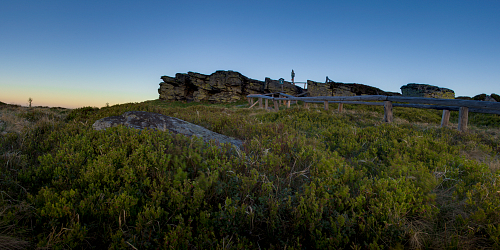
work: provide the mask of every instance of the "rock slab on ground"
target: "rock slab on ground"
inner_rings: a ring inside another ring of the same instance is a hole
[[[213,140],[219,143],[229,143],[241,149],[243,142],[237,139],[216,133],[198,125],[193,124],[180,119],[156,113],[141,111],[129,111],[120,116],[114,116],[108,117],[98,120],[92,125],[95,130],[101,130],[115,126],[122,125],[136,129],[146,129],[144,128],[157,129],[163,131],[169,131],[175,134],[182,134],[189,137],[194,136],[200,137],[206,142]]]

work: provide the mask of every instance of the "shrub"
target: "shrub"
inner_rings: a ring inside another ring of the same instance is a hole
[[[8,225],[14,225],[17,220],[21,222],[9,236],[20,241],[32,243],[32,247],[61,249],[72,248],[135,248],[139,249],[180,248],[214,249],[225,248],[248,249],[268,248],[285,249],[325,248],[329,249],[452,248],[498,248],[500,195],[497,195],[500,171],[467,156],[467,152],[479,152],[486,157],[497,158],[498,140],[489,133],[480,129],[467,133],[435,126],[414,125],[408,122],[439,123],[440,112],[403,108],[394,110],[404,123],[383,124],[381,107],[367,108],[360,105],[348,105],[348,112],[295,108],[272,112],[234,108],[228,106],[153,102],[117,105],[100,109],[88,107],[71,111],[66,120],[40,119],[20,134],[10,133],[0,138],[1,189],[13,199],[3,201],[2,207],[14,212],[9,202],[29,209],[15,216],[0,217]],[[133,110],[155,112],[179,118],[246,141],[242,149],[205,143],[200,139],[153,130],[135,130],[119,126],[96,132],[91,126],[95,120]],[[488,115],[478,114],[474,121],[484,120]],[[491,125],[490,130],[499,128]]]

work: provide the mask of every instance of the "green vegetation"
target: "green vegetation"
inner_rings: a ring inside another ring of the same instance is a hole
[[[459,249],[500,248],[500,167],[499,156],[500,119],[498,115],[470,114],[469,133],[460,133],[454,128],[438,128],[441,115],[440,111],[403,108],[394,108],[395,120],[393,124],[382,123],[383,107],[344,105],[345,112],[324,111],[319,104],[308,110],[296,107],[275,112],[242,108],[239,104],[227,105],[155,101],[99,108],[87,107],[75,109],[68,113],[58,110],[41,111],[36,109],[20,112],[10,123],[22,119],[26,124],[22,130],[15,130],[12,124],[0,137],[0,248],[101,249],[399,249]],[[119,127],[98,131],[92,130],[92,123],[99,119],[133,110],[149,111],[179,118],[245,141],[243,150],[206,144],[201,140],[154,130],[141,131]],[[451,122],[456,121],[458,116],[452,112]]]

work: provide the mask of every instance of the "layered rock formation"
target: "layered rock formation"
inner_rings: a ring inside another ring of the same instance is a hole
[[[235,71],[217,71],[210,75],[205,75],[193,72],[188,72],[187,74],[177,73],[175,77],[163,76],[160,78],[163,80],[158,91],[161,100],[173,100],[194,101],[198,102],[202,101],[217,102],[234,102],[240,100],[245,99],[248,94],[255,94],[281,92],[292,95],[296,95],[302,93],[303,89],[288,82],[283,83],[283,92],[278,81],[266,78],[265,82],[251,79]]]
[[[354,83],[350,83],[332,82],[324,83],[307,80],[307,91],[309,92],[309,96],[346,96],[369,95],[389,95],[387,96],[402,95],[394,92],[387,92],[377,88],[362,84]]]
[[[163,131],[169,131],[175,134],[182,134],[188,136],[196,136],[201,138],[207,143],[212,140],[218,143],[230,143],[238,148],[242,146],[243,142],[234,138],[219,134],[197,125],[172,117],[166,116],[161,114],[141,111],[130,111],[125,113],[121,116],[113,116],[104,118],[96,121],[93,125],[93,129],[97,130],[101,130],[120,125],[123,125],[132,128],[141,130],[146,128],[155,129]]]
[[[403,96],[414,97],[438,98],[447,99],[453,99],[455,98],[455,94],[453,90],[445,88],[441,88],[439,87],[426,84],[408,83],[410,84],[405,85],[401,87],[402,94]]]
[[[193,72],[183,73],[177,73],[175,77],[163,76],[160,78],[163,80],[158,91],[161,100],[201,101],[207,101],[215,103],[226,102],[233,102],[245,99],[248,94],[261,94],[282,92],[283,93],[296,96],[307,91],[287,81],[281,86],[278,80],[267,78],[263,81],[251,79],[235,71],[217,71],[210,75],[205,75]],[[345,96],[368,95],[387,95],[391,96],[402,94],[391,92],[387,92],[377,88],[362,84],[333,82],[323,83],[307,80],[307,88],[308,96]]]

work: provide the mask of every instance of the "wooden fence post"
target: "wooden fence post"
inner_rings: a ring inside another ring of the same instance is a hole
[[[252,105],[251,98],[249,97],[247,97],[247,102],[248,100],[249,105]]]
[[[309,109],[308,103],[306,102],[304,102],[304,107],[307,109]]]
[[[467,107],[460,107],[459,110],[458,126],[458,130],[464,132],[467,130],[468,116],[468,112],[469,108]]]
[[[450,115],[450,110],[443,110],[441,125],[441,127],[445,127],[448,126]]]
[[[265,102],[265,109],[268,110],[268,100],[266,97]]]
[[[259,108],[262,109],[263,107],[263,102],[262,98],[260,98],[258,99],[259,103]]]
[[[290,108],[291,100],[286,101],[287,103],[287,108]]]
[[[277,113],[279,110],[279,105],[278,102],[280,101],[274,100],[274,109]]]
[[[384,122],[390,123],[394,122],[393,121],[392,102],[388,101],[384,101]]]
[[[341,113],[343,109],[343,103],[339,103],[338,108],[338,112]]]
[[[328,105],[329,105],[328,101],[324,101],[324,109],[327,110],[329,109]]]

